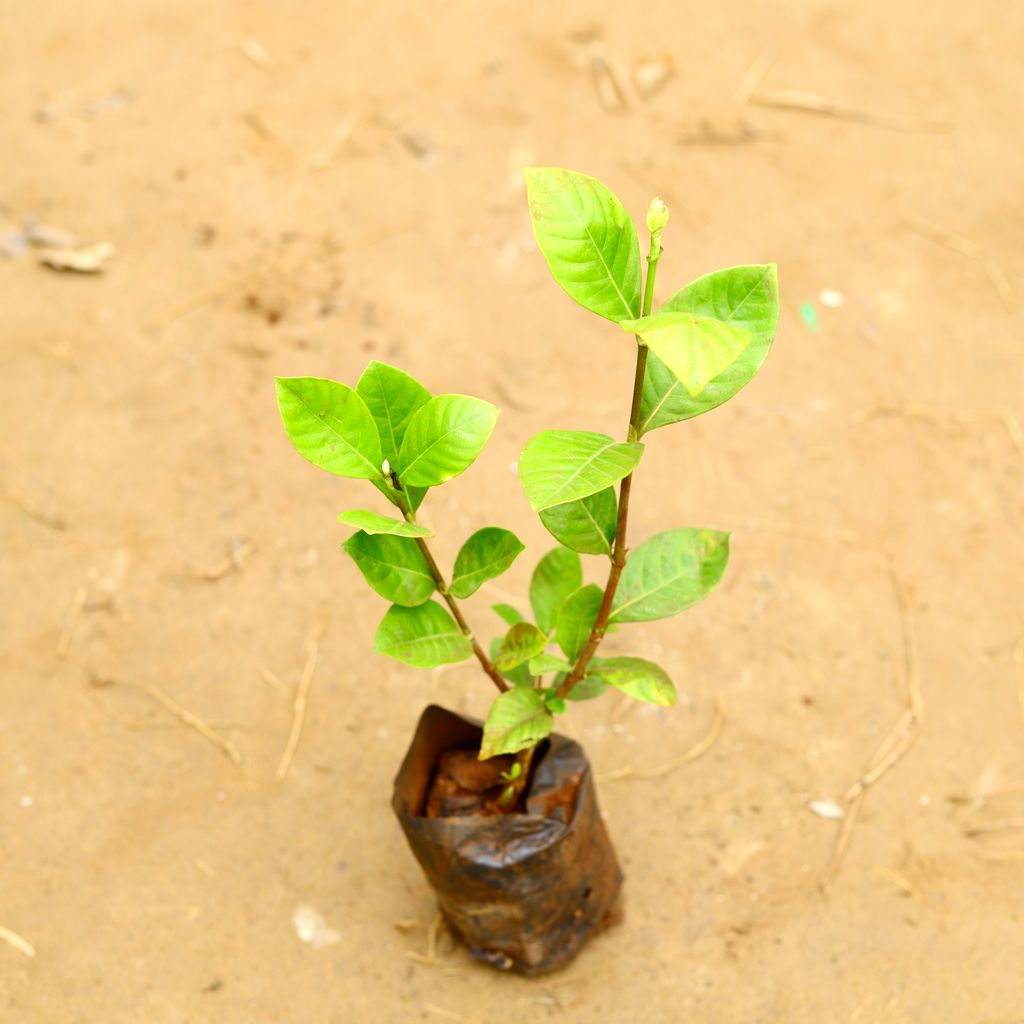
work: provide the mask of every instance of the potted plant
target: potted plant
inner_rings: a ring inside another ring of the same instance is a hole
[[[465,540],[451,568],[440,567],[429,543],[435,532],[417,517],[428,492],[470,468],[494,430],[499,409],[482,399],[453,394],[435,395],[395,367],[372,361],[354,387],[321,378],[278,378],[277,398],[285,429],[300,455],[336,475],[367,480],[392,507],[392,515],[361,508],[340,513],[339,522],[355,529],[343,547],[373,589],[390,603],[375,634],[374,650],[417,668],[429,668],[475,657],[498,693],[483,725],[434,706],[425,710],[395,784],[393,807],[451,928],[479,959],[530,975],[569,963],[588,936],[616,919],[621,875],[598,810],[590,768],[581,747],[554,730],[571,702],[598,698],[610,688],[665,707],[677,699],[672,682],[662,668],[640,657],[600,657],[600,644],[610,628],[673,616],[703,599],[723,575],[728,556],[729,534],[713,529],[673,528],[627,547],[631,482],[649,432],[710,411],[736,394],[756,374],[771,345],[779,315],[775,265],[739,266],[709,274],[685,285],[652,314],[652,300],[669,210],[655,198],[645,218],[650,239],[644,277],[636,230],[622,203],[601,182],[581,173],[547,167],[525,170],[530,214],[538,244],[557,282],[578,304],[618,325],[636,348],[636,365],[626,436],[621,440],[589,431],[544,430],[527,442],[517,468],[527,500],[558,544],[538,561],[529,585],[530,618],[505,603],[493,606],[505,627],[487,648],[469,625],[462,603],[510,567],[525,549],[513,531],[487,526]],[[581,554],[606,564],[604,584],[585,583]]]

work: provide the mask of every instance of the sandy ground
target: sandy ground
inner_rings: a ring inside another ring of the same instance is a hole
[[[16,226],[24,215],[118,250],[103,275],[62,275],[39,266],[35,252],[1,263],[0,496],[0,922],[35,950],[0,941],[0,1016],[6,1024],[567,1020],[1013,1024],[1024,1019],[1024,737],[1012,652],[1024,633],[1024,458],[1021,337],[1024,8],[994,1],[618,4],[4,2],[0,26],[0,221]],[[533,244],[517,167],[530,162],[578,167],[605,179],[639,216],[656,190],[674,209],[658,291],[730,263],[778,261],[784,305],[778,343],[760,377],[734,403],[695,423],[653,433],[635,490],[634,537],[677,524],[733,528],[733,561],[725,585],[699,609],[615,639],[666,664],[684,696],[670,712],[604,701],[571,713],[600,775],[662,766],[707,735],[719,700],[728,718],[709,752],[663,777],[604,779],[600,797],[628,875],[628,917],[561,976],[532,982],[494,974],[442,941],[439,966],[423,963],[433,902],[389,812],[390,783],[416,716],[430,698],[479,715],[492,694],[473,664],[422,674],[372,656],[368,638],[384,607],[339,551],[338,510],[365,502],[362,486],[317,472],[292,453],[274,410],[272,374],[318,374],[353,381],[371,356],[397,362],[436,390],[477,393],[504,408],[487,456],[427,506],[447,561],[470,530],[492,523],[516,529],[531,554],[468,607],[481,634],[498,630],[487,603],[519,595],[548,537],[529,512],[512,469],[519,448],[542,426],[623,431],[633,355],[615,328],[582,314],[554,286]],[[841,800],[904,713],[916,683],[924,716],[915,745],[867,792],[834,884],[819,890],[840,826],[809,811],[808,800]],[[287,778],[275,779],[311,628],[323,626],[302,737]],[[94,676],[158,688],[238,746],[240,764],[131,685],[89,686]],[[836,106],[830,115],[763,105],[782,89],[815,93]],[[299,940],[292,915],[306,904],[332,933],[320,947]],[[776,56],[745,106],[734,94],[766,48]],[[650,69],[666,58],[675,70],[658,90]],[[838,309],[821,303],[823,288],[843,293]]]

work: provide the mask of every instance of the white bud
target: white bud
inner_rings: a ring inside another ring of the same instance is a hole
[[[382,466],[382,471],[385,476],[388,476],[390,473],[390,464],[388,459],[384,459]]]

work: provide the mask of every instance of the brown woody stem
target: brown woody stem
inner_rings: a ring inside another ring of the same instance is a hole
[[[572,669],[563,680],[556,692],[557,697],[565,698],[585,674],[587,668],[607,630],[616,591],[626,562],[627,550],[626,542],[632,478],[632,473],[622,479],[619,492],[616,532],[611,555],[611,566],[596,620],[587,640]],[[628,441],[637,441],[640,435],[640,417],[648,349],[637,337],[637,354],[628,432]],[[662,251],[659,233],[652,233],[651,244],[647,258],[648,268],[642,304],[642,316],[648,316],[651,311],[656,270]]]
[[[425,539],[418,537],[416,541],[425,558],[438,590],[448,607],[460,630],[470,642],[474,654],[485,672],[492,680],[501,692],[508,690],[509,686],[480,645],[468,624],[455,598],[450,592],[449,587],[428,546]],[[399,483],[395,490],[400,507],[406,520],[411,523],[416,523],[415,514],[405,503]],[[393,476],[391,481],[397,484],[397,478]]]

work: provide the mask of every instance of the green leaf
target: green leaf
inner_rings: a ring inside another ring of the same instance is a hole
[[[392,605],[379,625],[374,641],[374,651],[415,667],[428,668],[464,660],[472,656],[472,643],[459,629],[451,615],[436,602],[431,601],[412,608]]]
[[[624,322],[621,326],[638,335],[684,386],[691,398],[699,397],[709,382],[734,363],[752,340],[751,332],[736,325],[691,313],[661,311],[652,316]]]
[[[623,205],[607,187],[588,175],[559,168],[525,168],[530,215],[538,245],[555,279],[571,298],[591,311],[616,322],[639,315],[641,304],[641,263],[636,230]]]
[[[501,694],[493,703],[484,726],[479,760],[484,760],[500,754],[513,754],[532,746],[550,734],[553,728],[554,718],[545,705],[542,695],[537,690],[516,688]]]
[[[529,591],[529,597],[534,616],[542,632],[549,635],[555,627],[558,614],[565,600],[583,584],[582,564],[578,554],[564,547],[556,547],[544,555],[538,563],[532,575]]]
[[[545,697],[545,705],[552,713],[557,714],[565,713],[566,709],[566,704],[565,699],[555,695]]]
[[[608,688],[608,684],[598,676],[587,675],[574,685],[567,695],[567,699],[573,701],[582,701],[591,700],[601,696]]]
[[[531,675],[538,676],[553,672],[570,672],[573,666],[563,659],[548,653],[541,653],[530,659],[528,665]]]
[[[614,657],[592,661],[588,676],[594,676],[634,698],[661,706],[672,706],[676,701],[676,690],[668,675],[656,664],[634,657]]]
[[[402,537],[421,538],[433,537],[435,532],[424,526],[400,520],[369,510],[346,510],[337,517],[338,522],[361,530],[368,534],[389,534]]]
[[[518,687],[533,688],[534,680],[529,671],[527,663],[523,663],[512,669],[499,672],[503,677]],[[491,641],[489,650],[491,661],[495,662],[504,637],[496,637]]]
[[[736,361],[708,384],[699,397],[691,397],[678,379],[655,354],[649,354],[642,398],[640,434],[709,411],[731,398],[753,378],[768,354],[778,322],[779,308],[776,266],[771,264],[729,268],[701,277],[682,288],[663,305],[659,312],[686,312],[714,318],[751,331],[752,339]]]
[[[655,620],[672,616],[701,601],[719,581],[727,564],[729,549],[729,534],[715,530],[679,528],[656,534],[630,552],[614,598],[611,622],[634,622]]]
[[[526,445],[519,459],[519,476],[528,500],[535,511],[541,511],[597,493],[631,473],[641,458],[643,445],[636,442],[617,442],[607,435],[581,431],[545,430],[534,436]]]
[[[617,503],[614,488],[608,487],[586,497],[540,511],[539,516],[543,524],[551,534],[565,546],[582,553],[610,555],[616,531],[617,519]]]
[[[509,625],[514,625],[519,622],[525,621],[521,613],[512,606],[506,603],[499,603],[492,606],[492,610]]]
[[[411,376],[389,365],[374,360],[369,363],[356,385],[356,390],[367,406],[378,429],[383,457],[388,460],[393,468],[397,467],[399,451],[409,423],[415,412],[429,401],[431,396],[428,390]]]
[[[512,626],[500,644],[495,657],[495,665],[501,673],[509,671],[527,662],[536,655],[543,652],[548,642],[547,636],[533,624],[522,622]]]
[[[380,479],[383,459],[377,427],[364,401],[354,390],[339,382],[320,378],[276,378],[276,388],[279,411],[287,433],[297,451],[310,462],[336,475],[365,479]]]
[[[510,531],[495,527],[485,527],[472,535],[462,547],[456,558],[450,589],[452,594],[461,599],[468,598],[485,582],[504,573],[525,548],[516,535]]]
[[[385,534],[373,535],[361,531],[353,535],[343,546],[346,553],[351,557],[370,586],[385,599],[395,604],[410,607],[422,605],[435,590],[435,582],[426,558],[414,540]]]
[[[556,632],[556,641],[568,659],[574,662],[586,644],[597,617],[603,596],[603,589],[595,584],[590,584],[579,589],[566,600],[558,614]]]
[[[429,400],[431,395],[418,381],[398,369],[377,361],[371,361],[357,383],[356,390],[367,406],[378,428],[383,458],[387,459],[392,469],[397,469],[398,455],[408,424],[413,414]],[[426,488],[409,486],[402,489],[405,499],[414,511],[419,507],[426,493]],[[373,479],[374,486],[394,504],[400,507],[400,503],[391,487],[381,479]]]
[[[475,460],[493,431],[499,410],[491,404],[482,400],[462,395],[442,395],[431,399],[419,408],[408,424],[398,457],[397,471],[402,485],[429,486],[441,484],[465,471]]]

